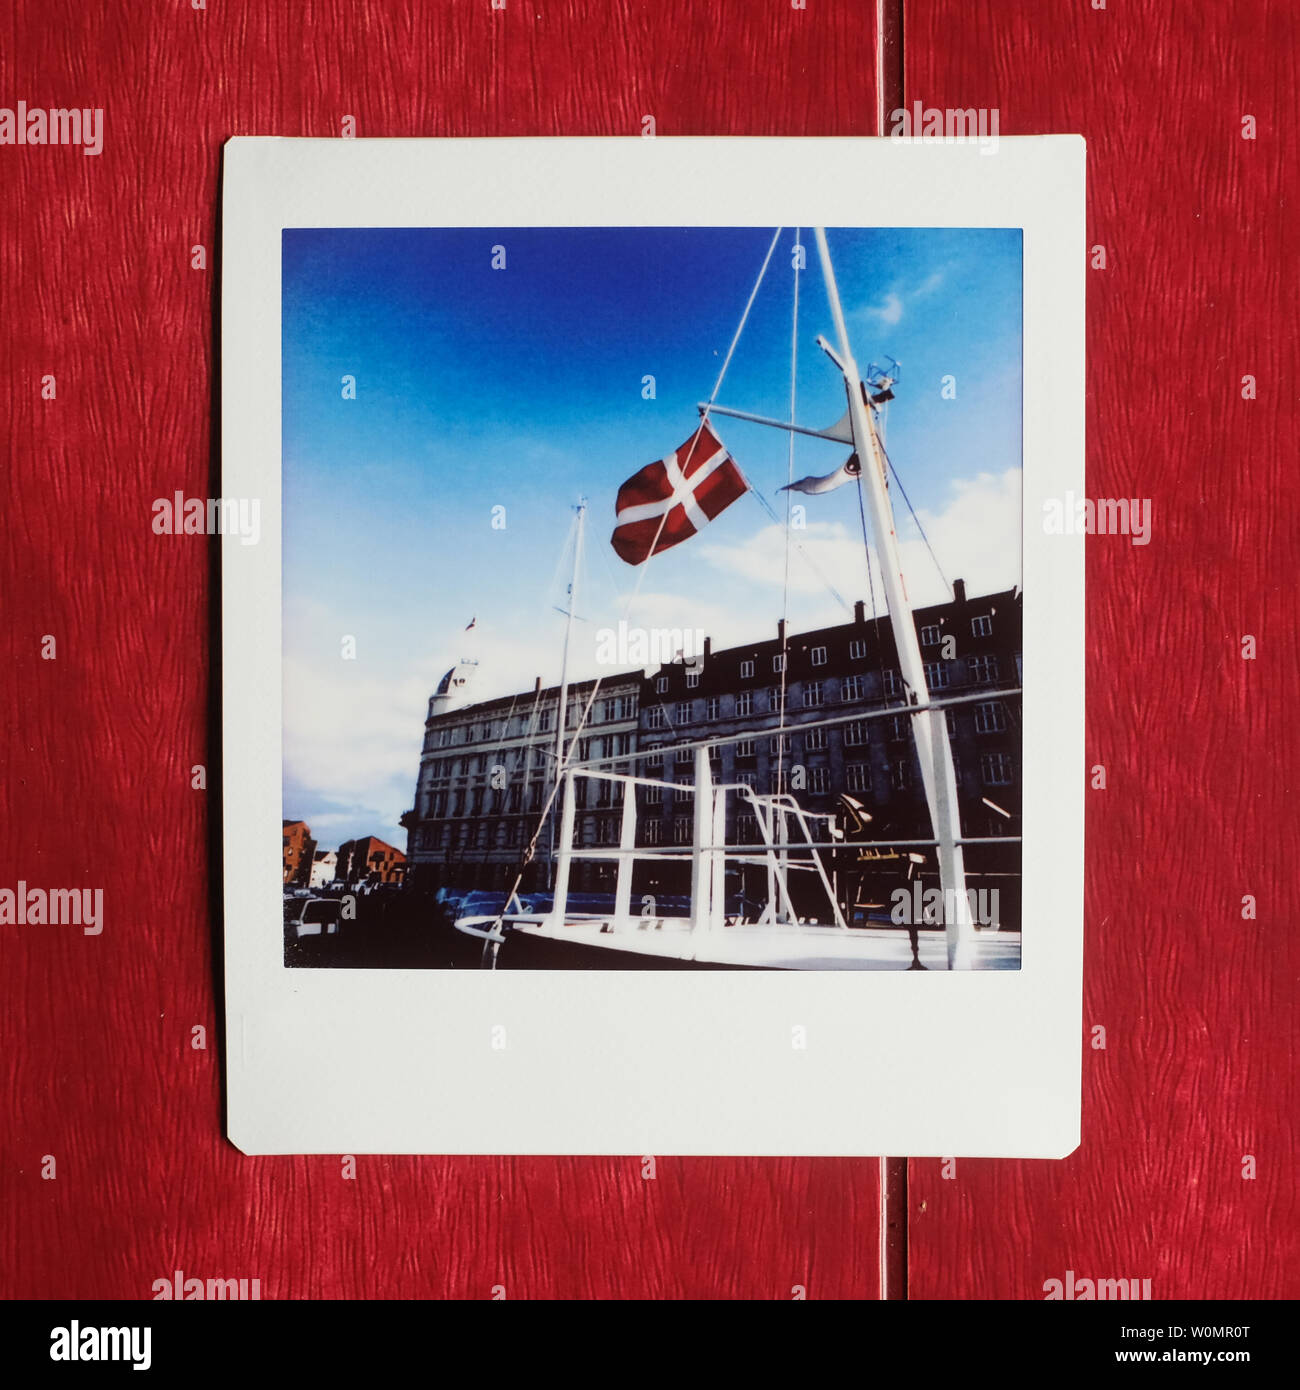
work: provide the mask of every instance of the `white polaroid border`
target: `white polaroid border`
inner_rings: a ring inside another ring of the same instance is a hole
[[[225,930],[229,1138],[245,1153],[379,1153],[1002,1156],[1060,1158],[1077,1148],[1080,1132],[1084,751],[1084,538],[1043,534],[1043,500],[1084,492],[1085,146],[1080,136],[1002,138],[995,146],[881,139],[659,138],[396,140],[233,139],[225,146],[222,275],[223,496],[262,499],[262,540],[252,546],[229,534],[222,543]],[[1023,231],[1024,801],[1022,969],[1009,973],[293,970],[283,967],[281,852],[281,234],[283,227],[776,226],[1022,227]],[[794,1026],[806,1029],[807,1048],[792,1047]]]

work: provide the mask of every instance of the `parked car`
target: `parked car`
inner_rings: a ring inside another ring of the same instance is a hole
[[[340,930],[341,901],[336,898],[322,898],[314,897],[286,903],[285,922],[286,940],[292,941],[311,936],[337,935]]]

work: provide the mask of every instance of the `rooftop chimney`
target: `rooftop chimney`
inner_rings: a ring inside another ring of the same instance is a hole
[[[964,579],[958,578],[953,581],[953,587],[954,599],[957,604],[963,604],[967,601],[966,594],[966,588]]]
[[[786,630],[786,620],[783,618],[778,621],[778,640],[784,641]]]
[[[539,674],[535,679],[534,693],[536,694],[540,693],[542,686],[542,680]]]
[[[706,636],[704,640],[703,649],[703,653],[705,660],[711,656],[711,637]]]
[[[865,603],[861,600],[857,600],[854,606],[855,622],[861,624],[865,622]]]

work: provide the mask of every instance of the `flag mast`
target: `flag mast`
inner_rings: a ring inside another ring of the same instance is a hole
[[[853,357],[824,227],[815,227],[814,232],[839,345],[838,355],[820,335],[817,341],[844,377],[854,449],[861,464],[856,483],[866,493],[902,677],[911,703],[929,700],[923,662],[901,565],[886,477],[886,461],[858,367]],[[969,968],[973,928],[967,899],[956,782],[945,714],[943,710],[917,710],[911,715],[927,803],[937,843],[937,856],[943,895],[948,967],[952,969]]]
[[[567,719],[568,670],[569,651],[578,592],[579,574],[583,545],[587,499],[581,496],[576,507],[576,519],[574,529],[574,558],[572,576],[568,591],[568,600],[559,689],[555,759],[555,779],[558,784],[562,776],[565,763],[565,738]],[[550,875],[553,887],[556,868],[555,855],[555,825],[552,817],[551,834],[552,851],[550,862]]]

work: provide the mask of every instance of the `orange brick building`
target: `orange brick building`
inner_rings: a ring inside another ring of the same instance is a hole
[[[373,836],[346,842],[339,847],[335,876],[336,881],[344,884],[371,883],[402,883],[405,874],[406,857],[403,852]]]
[[[307,824],[301,821],[284,820],[282,824],[283,838],[283,881],[286,886],[308,886],[316,845]]]

